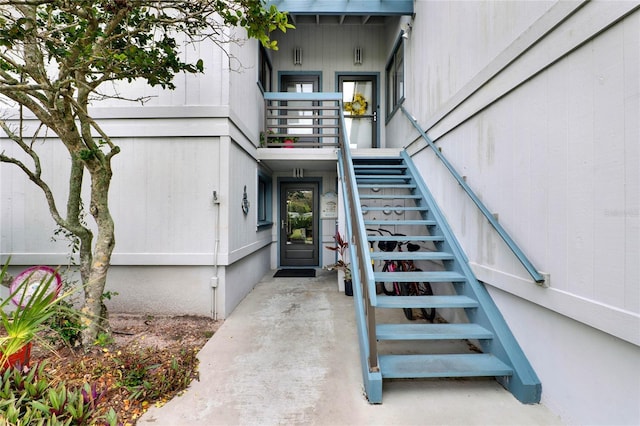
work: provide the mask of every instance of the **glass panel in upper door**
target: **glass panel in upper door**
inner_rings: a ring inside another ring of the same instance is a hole
[[[377,116],[375,84],[373,79],[360,77],[356,78],[345,77],[341,77],[340,81],[341,91],[343,95],[343,100],[346,130],[351,146],[359,148],[369,148],[376,147],[376,128]]]

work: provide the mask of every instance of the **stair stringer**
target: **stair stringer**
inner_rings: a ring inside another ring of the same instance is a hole
[[[528,404],[539,403],[541,398],[541,385],[540,381],[495,303],[482,283],[477,280],[468,263],[468,259],[444,216],[411,158],[406,151],[402,151],[401,155],[414,179],[418,189],[422,194],[429,207],[424,219],[431,215],[438,223],[451,251],[459,261],[453,263],[453,270],[462,274],[466,277],[466,285],[455,287],[460,293],[477,300],[480,306],[472,310],[467,311],[470,321],[478,324],[494,332],[495,338],[484,345],[483,350],[494,355],[506,364],[512,367],[514,372],[512,376],[497,377],[496,379],[520,401]]]
[[[368,400],[372,404],[382,404],[382,374],[379,368],[373,370],[369,368],[370,362],[370,357],[375,357],[375,365],[379,367],[379,361],[377,352],[372,355],[368,342],[368,336],[366,315],[365,311],[363,290],[360,284],[365,277],[361,277],[360,268],[356,267],[352,267],[353,295],[356,319],[356,326],[358,337],[361,371],[363,379],[364,390]],[[345,203],[346,215],[345,227],[348,235],[353,235],[353,226],[357,226],[361,225],[350,220],[350,209],[352,208],[346,195],[343,195]],[[345,170],[346,166],[342,156],[338,156],[338,162],[339,176],[342,188],[344,194],[348,193]],[[349,244],[349,254],[352,259],[357,260],[358,256],[355,249],[356,244]],[[375,302],[375,283],[372,281],[364,284],[369,286],[369,294],[373,296]],[[366,267],[371,269],[370,258],[360,259],[360,262],[365,262]],[[355,206],[356,216],[361,219],[362,215],[359,206]],[[369,255],[367,250],[365,256]],[[357,192],[357,187],[353,189]],[[352,167],[351,163],[348,167]]]

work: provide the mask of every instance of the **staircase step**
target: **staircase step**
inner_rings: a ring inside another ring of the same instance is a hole
[[[426,206],[420,207],[414,207],[394,206],[370,206],[372,207],[367,207],[366,211],[380,211],[391,210],[396,211],[394,210],[405,211],[427,211],[430,209]]]
[[[476,308],[480,304],[475,300],[466,296],[387,296],[382,294],[377,296],[376,307],[381,308],[437,308],[441,309],[448,308]]]
[[[427,271],[409,272],[399,271],[397,272],[374,272],[374,277],[377,282],[461,282],[466,281],[466,277],[462,274],[450,271]]]
[[[454,259],[454,255],[447,252],[410,252],[406,251],[402,252],[393,252],[375,251],[370,254],[373,260],[437,260],[450,260]]]
[[[437,222],[433,220],[365,220],[364,222],[365,226],[375,225],[378,226],[385,226],[406,225],[416,225],[429,226],[433,226],[437,224]]]
[[[367,175],[361,174],[357,174],[355,175],[357,183],[358,182],[372,180],[374,181],[378,179],[383,180],[409,180],[414,178],[410,175],[400,174],[397,175],[391,174],[376,175],[370,174],[372,175],[366,174]]]
[[[421,235],[423,236],[415,235],[410,236],[402,236],[402,241],[421,242],[441,242],[445,240],[444,236],[440,235]],[[398,236],[380,235],[368,235],[367,239],[369,242],[390,241],[396,241],[400,238]]]
[[[508,376],[513,374],[513,370],[495,356],[488,354],[450,354],[446,355],[383,355],[379,357],[382,378],[424,378],[447,377],[477,377]]]
[[[391,200],[413,199],[415,200],[424,198],[419,194],[390,194],[392,195],[386,194],[382,195],[374,194],[360,194],[360,200],[368,199]]]
[[[379,163],[381,164],[371,163],[363,163],[359,164],[354,162],[354,169],[358,170],[381,169],[400,169],[404,170],[407,169],[407,166],[403,164],[387,164]]]
[[[357,184],[358,188],[366,189],[368,188],[391,189],[412,189],[416,188],[416,184],[399,184],[387,183],[383,184],[377,183],[368,183],[366,184]]]
[[[461,324],[378,324],[376,327],[376,335],[378,340],[446,340],[469,339],[491,339],[495,336],[490,331],[476,324],[470,323]]]

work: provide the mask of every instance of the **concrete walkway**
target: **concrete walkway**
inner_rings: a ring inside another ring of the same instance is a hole
[[[383,405],[370,405],[364,396],[360,369],[352,298],[338,292],[335,274],[318,270],[317,278],[273,278],[273,271],[266,276],[237,308],[200,352],[200,381],[193,383],[185,393],[159,408],[153,406],[137,423],[142,425],[355,425],[560,425],[560,420],[542,405],[523,405],[492,379],[451,380],[409,380],[385,382],[383,392]]]

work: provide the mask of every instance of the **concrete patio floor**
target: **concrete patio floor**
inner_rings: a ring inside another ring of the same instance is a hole
[[[200,365],[200,380],[193,383],[185,393],[161,407],[152,407],[137,423],[143,425],[354,425],[561,425],[561,420],[542,405],[523,405],[493,379],[437,380],[405,380],[384,382],[382,405],[370,405],[364,395],[360,369],[352,298],[338,292],[335,273],[319,270],[316,278],[273,278],[274,271],[270,272],[241,303],[199,353]]]

